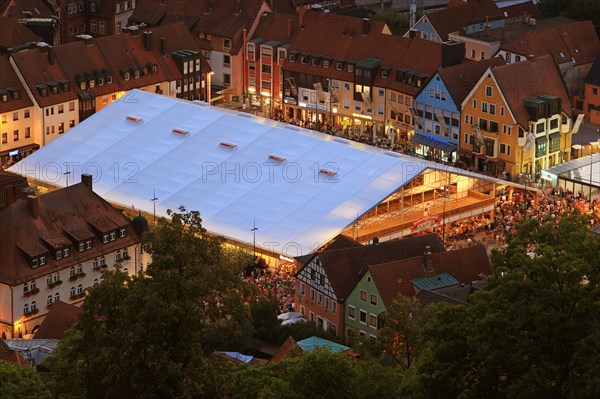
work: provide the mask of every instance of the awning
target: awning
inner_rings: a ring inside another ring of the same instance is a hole
[[[414,143],[421,144],[426,146],[446,152],[452,152],[456,151],[458,145],[450,143],[433,139],[423,135],[415,134],[410,140]]]
[[[4,151],[0,151],[0,156],[5,156],[16,151],[17,151],[17,155],[18,154],[31,150],[37,150],[41,147],[37,144],[30,144],[19,147],[8,149]]]
[[[550,141],[556,141],[556,140],[560,141],[560,133],[558,132],[553,132],[555,133],[551,133],[549,136]]]
[[[547,141],[547,137],[545,136],[539,136],[541,137],[536,137],[535,142],[536,140],[536,145],[545,144]]]

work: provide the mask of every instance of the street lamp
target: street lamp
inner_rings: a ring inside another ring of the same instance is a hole
[[[333,120],[332,97],[332,90],[331,79],[329,78],[327,78],[328,85],[329,99],[329,109],[330,115],[329,122],[331,126],[331,130],[333,131],[334,123],[333,125]]]
[[[156,224],[156,202],[158,199],[156,196],[155,192],[155,188],[153,192],[153,197],[151,200],[153,203],[153,224]]]
[[[255,218],[253,222],[253,227],[251,230],[253,233],[253,250],[254,256],[256,259],[256,232],[258,229],[255,224]]]

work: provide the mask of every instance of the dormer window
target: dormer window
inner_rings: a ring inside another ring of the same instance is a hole
[[[111,75],[107,75],[109,76],[106,76],[106,80],[107,84],[112,84],[113,80]]]
[[[289,61],[293,63],[294,62],[296,61],[296,55],[294,54],[290,54],[289,59]]]
[[[152,65],[152,69],[151,67],[152,74],[154,74],[158,73],[158,66],[156,65]]]
[[[92,242],[93,241],[89,240],[87,241],[86,242],[86,248],[87,250],[92,249]]]
[[[116,233],[115,232],[111,232],[113,233],[110,233],[110,241],[115,241],[116,237]]]
[[[46,264],[46,258],[45,256],[41,256],[39,259],[39,265],[42,266]]]
[[[69,248],[65,248],[63,251],[63,257],[65,257],[65,258],[70,256],[70,250]]]
[[[51,90],[52,94],[58,94],[58,86],[54,84],[51,86]]]
[[[81,90],[85,90],[86,88],[86,83],[87,82],[84,81],[80,82],[80,88]]]
[[[98,80],[98,86],[100,86],[104,85],[104,79],[103,77],[99,77]]]
[[[68,82],[63,82],[62,84],[62,88],[63,92],[67,92],[70,91],[70,87]]]
[[[306,64],[308,57],[305,55],[301,55],[300,59],[300,63],[302,64]]]
[[[107,235],[103,235],[103,243],[108,243],[109,241],[109,236]]]
[[[316,66],[315,67],[319,65],[320,58],[316,57],[313,57],[312,60],[312,66]]]
[[[83,252],[85,248],[85,244],[84,242],[80,242],[78,245],[78,250],[79,252]]]
[[[31,264],[32,268],[36,268],[38,265],[38,260],[39,259],[35,258],[31,260]]]
[[[125,81],[129,81],[130,79],[130,74],[129,72],[125,72],[124,75],[124,79]]]
[[[137,79],[140,77],[140,71],[136,69],[134,72],[134,78]]]
[[[323,63],[323,67],[325,68],[329,68],[330,62],[329,60],[324,60]]]
[[[341,71],[343,67],[343,66],[342,62],[336,62],[336,70]]]
[[[389,75],[389,71],[384,69],[384,70],[381,71],[381,76],[383,79],[387,79]]]
[[[124,238],[126,235],[126,230],[125,228],[121,228],[119,231],[119,236],[120,238]]]
[[[60,260],[62,257],[62,251],[60,250],[56,252],[55,257],[56,260]]]
[[[6,93],[2,93],[1,97],[0,97],[2,102],[4,103],[8,101],[8,94]]]
[[[92,78],[89,82],[89,86],[90,88],[94,88],[95,86],[95,80],[93,79]]]
[[[353,71],[353,64],[348,64],[347,69],[348,72],[352,73]]]

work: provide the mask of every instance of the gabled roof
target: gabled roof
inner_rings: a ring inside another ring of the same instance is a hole
[[[500,50],[522,55],[528,57],[549,54],[553,55],[557,63],[570,63],[574,60],[576,64],[584,64],[593,62],[600,53],[600,43],[595,29],[591,21],[587,20],[568,24],[529,31],[501,45]]]
[[[56,14],[48,7],[47,1],[41,0],[10,0],[2,12],[2,15],[11,18],[18,19],[24,17],[24,12],[31,12],[31,18],[50,18]]]
[[[81,40],[61,45],[54,48],[56,59],[61,66],[66,75],[66,79],[71,82],[72,89],[76,92],[82,92],[78,81],[82,79],[87,82],[89,77],[96,80],[95,87],[91,88],[87,87],[82,91],[91,93],[95,96],[100,96],[115,92],[122,90],[117,84],[114,71],[109,71],[113,78],[113,83],[109,84],[105,79],[103,86],[98,85],[97,78],[104,77],[104,72],[108,71],[109,64],[99,48],[92,39],[90,45]]]
[[[48,83],[55,83],[61,81],[67,81],[68,78],[64,71],[55,59],[52,65],[49,62],[48,53],[44,54],[38,46],[37,48],[29,49],[18,52],[11,55],[36,101],[41,108],[74,100],[78,97],[73,89],[66,92],[59,88],[58,94],[53,94],[48,87]],[[38,85],[48,88],[47,91],[48,95],[43,97],[38,89]]]
[[[252,38],[258,38],[262,39],[266,42],[273,40],[278,42],[284,45],[292,42],[293,36],[298,31],[298,17],[294,15],[290,15],[277,13],[268,12],[261,15],[257,26],[253,34]],[[289,29],[290,36],[288,36],[288,27]]]
[[[361,244],[347,237],[342,234],[340,234],[324,247],[320,252],[328,251],[347,248],[354,247],[360,247]],[[296,257],[296,259],[302,267],[307,264],[314,258],[314,254],[305,255]]]
[[[457,32],[464,33],[463,28],[472,24],[504,19],[504,15],[496,5],[493,0],[470,0],[462,4],[453,3],[453,5],[444,9],[425,14],[422,18],[427,18],[443,42],[447,40],[450,33]]]
[[[300,351],[298,344],[296,342],[292,336],[289,336],[282,345],[278,348],[276,352],[270,360],[269,363],[275,363],[288,358],[292,357],[296,351]]]
[[[415,257],[423,254],[428,246],[430,251],[434,253],[445,251],[443,245],[437,234],[428,234],[422,236],[410,237],[398,240],[385,241],[378,244],[364,245],[322,252],[317,255],[339,301],[343,302],[347,297],[370,265],[391,262]]]
[[[33,103],[24,88],[13,67],[10,63],[9,56],[5,55],[0,57],[0,91],[8,91],[8,101],[3,103],[0,99],[0,114],[8,112],[14,111],[33,106]],[[15,100],[9,89],[17,90],[18,94],[18,99]]]
[[[156,84],[167,81],[165,62],[155,52],[146,50],[140,37],[133,37],[131,34],[123,33],[121,34],[106,36],[95,39],[96,44],[102,52],[111,70],[115,72],[116,80],[120,86],[121,90],[129,90],[140,87]],[[148,64],[155,65],[159,65],[158,72],[154,74],[149,73],[136,79],[133,76],[133,70],[144,67]],[[124,78],[124,73],[129,70],[131,73],[131,77],[127,82]]]
[[[558,68],[551,55],[544,55],[534,59],[510,64],[492,67],[491,72],[499,86],[501,91],[518,123],[524,128],[528,128],[529,115],[525,105],[525,100],[545,94],[560,97],[562,104],[562,110],[566,115],[571,115],[572,104]]]
[[[78,316],[82,311],[82,309],[76,306],[60,301],[55,301],[49,306],[49,310],[33,338],[36,339],[55,339],[59,340],[63,338],[65,332],[75,324],[78,320]]]
[[[326,69],[321,61],[318,66],[313,66],[310,60],[304,64],[298,61],[290,63],[289,56],[284,65],[285,70],[327,77],[347,81],[354,81],[353,72],[348,72],[347,63],[357,63],[369,60],[379,63],[374,80],[375,87],[385,87],[410,94],[416,94],[421,88],[407,85],[397,80],[395,70],[402,67],[431,77],[441,64],[441,44],[417,38],[413,39],[392,35],[384,22],[376,20],[368,21],[368,34],[363,36],[364,21],[358,18],[308,11],[303,18],[304,29],[297,31],[292,42],[292,50],[333,58],[330,67]],[[391,71],[385,80],[378,71],[385,67]],[[335,63],[344,59],[342,70],[337,70]],[[322,40],[325,36],[329,40]]]
[[[5,340],[0,339],[0,360],[9,362],[17,364],[21,366],[27,366],[29,365],[24,357],[20,353],[18,350],[12,349],[9,347]]]
[[[38,217],[34,218],[28,207],[28,200],[16,202],[0,211],[0,283],[15,285],[48,274],[49,272],[87,261],[139,242],[129,219],[81,182],[37,197],[38,205]],[[126,228],[126,236],[106,244],[102,243],[100,234],[94,231],[93,223],[101,216],[112,223],[112,225]],[[93,248],[82,252],[77,251],[77,243],[68,232],[76,231],[92,240]],[[28,256],[46,255],[47,264],[32,269]],[[53,247],[66,247],[70,247],[70,256],[58,260],[54,259]]]
[[[442,68],[438,70],[439,74],[455,104],[460,108],[462,102],[489,67],[502,65],[506,65],[504,59],[500,57],[496,57],[485,60],[465,63],[450,67]]]
[[[0,46],[11,47],[19,46],[39,40],[38,36],[21,24],[16,19],[0,16]]]
[[[584,82],[588,84],[599,86],[600,86],[600,56],[598,57],[597,57],[585,78]]]
[[[489,258],[483,245],[474,245],[476,246],[450,251],[444,251],[425,256],[423,255],[393,262],[371,265],[369,270],[386,307],[390,307],[394,298],[399,294],[410,297],[414,296],[416,292],[411,280],[427,277],[444,273],[448,273],[458,281],[466,285],[492,274],[492,268]]]

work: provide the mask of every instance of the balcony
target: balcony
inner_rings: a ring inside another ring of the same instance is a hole
[[[82,278],[86,276],[87,275],[83,272],[79,272],[69,277],[70,282],[71,281],[74,281],[80,278]]]
[[[70,300],[77,300],[85,298],[86,294],[86,292],[82,292],[82,293],[74,295],[70,297]]]
[[[62,282],[61,280],[57,280],[47,284],[47,287],[50,289],[58,286],[62,284]]]
[[[33,288],[35,289],[31,289],[26,292],[23,293],[23,297],[30,297],[37,294],[40,291],[39,288]]]
[[[28,317],[36,314],[40,312],[39,311],[37,308],[34,308],[27,312],[23,313],[23,316]]]

